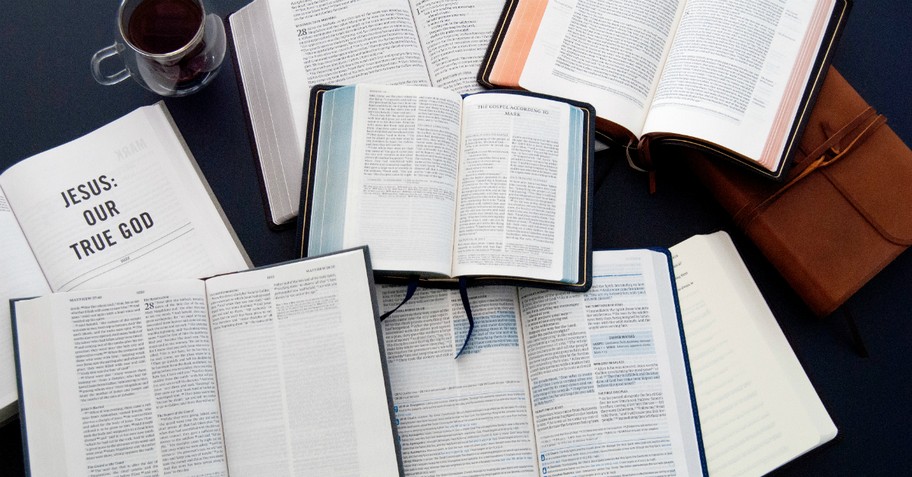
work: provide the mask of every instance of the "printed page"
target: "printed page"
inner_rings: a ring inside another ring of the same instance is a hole
[[[767,473],[835,436],[837,431],[730,239],[723,231],[710,235],[693,237],[671,248],[694,382],[708,467],[712,476],[759,476]]]
[[[504,6],[504,0],[410,0],[419,38],[421,42],[428,69],[433,86],[452,90],[463,94],[482,91],[477,79],[482,59],[492,38],[496,25]]]
[[[207,281],[211,321],[227,455],[232,475],[352,475],[399,475],[390,406],[382,364],[379,329],[372,300],[365,255],[359,250],[214,278]]]
[[[684,0],[625,0],[621,1],[599,0],[550,0],[548,4],[518,82],[524,89],[587,102],[594,106],[598,116],[620,125],[637,137],[641,134],[649,105],[654,94],[665,57],[670,47],[675,27],[682,14]]]
[[[567,217],[568,182],[579,178],[569,178],[570,161],[581,162],[581,156],[570,158],[570,140],[571,108],[565,103],[512,94],[478,94],[466,98],[463,109],[463,123],[459,181],[459,195],[453,269],[455,275],[489,275],[518,276],[548,280],[564,279],[565,225],[567,221],[579,222],[579,217]],[[574,135],[572,141],[579,142],[582,138]],[[579,197],[578,187],[574,194]]]
[[[448,475],[478,475],[523,476],[538,475],[522,340],[520,333],[516,289],[505,287],[470,288],[469,294],[475,325],[469,345],[458,359],[453,359],[463,343],[468,324],[458,291],[421,288],[405,305],[383,322],[383,334],[405,474],[413,476]],[[377,286],[377,292],[381,310],[392,310],[405,296],[405,287]]]
[[[57,294],[17,303],[15,317],[17,329],[22,385],[23,420],[31,475],[150,475],[227,476],[227,472],[203,283],[194,279],[98,291]]]
[[[703,475],[690,390],[667,255],[647,250],[594,252],[593,287],[585,294],[521,288],[520,299],[540,467],[543,475],[601,476],[606,475]]]
[[[789,129],[805,86],[834,1],[776,0],[689,0],[677,33],[645,128],[646,132],[671,132],[707,140],[754,159],[761,158],[774,128]],[[772,154],[777,161],[785,140],[782,135]],[[784,98],[790,95],[790,106],[783,103]],[[779,115],[781,107],[787,107],[785,114]],[[773,171],[776,167],[772,162],[767,167]]]
[[[3,245],[0,249],[0,268],[3,272],[0,282],[0,423],[16,412],[15,404],[18,395],[10,320],[9,299],[31,297],[49,294],[50,289],[38,264],[21,230],[2,190],[0,190],[0,241]]]
[[[370,85],[358,85],[356,90],[351,148],[351,168],[345,212],[344,247],[352,247],[366,244],[370,246],[372,263],[375,270],[400,270],[449,275],[454,223],[461,98],[458,94],[443,89]]]
[[[173,129],[163,105],[159,104],[139,109],[81,138],[19,162],[0,176],[0,184],[52,290],[57,291],[106,287],[184,277],[201,277],[248,268],[247,260],[226,221],[217,208],[199,171]]]

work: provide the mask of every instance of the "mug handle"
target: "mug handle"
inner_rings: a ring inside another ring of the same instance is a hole
[[[117,43],[115,43],[96,52],[91,59],[91,66],[94,79],[99,83],[106,86],[116,84],[130,77],[130,72],[125,68],[111,75],[106,75],[102,73],[100,66],[101,62],[108,58],[120,54]]]

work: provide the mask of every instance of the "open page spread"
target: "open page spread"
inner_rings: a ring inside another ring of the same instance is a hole
[[[595,251],[592,288],[585,294],[529,289],[520,289],[523,331],[539,461],[543,475],[595,476],[631,473],[657,475],[675,474],[695,476],[704,474],[696,425],[696,413],[689,386],[688,372],[667,257],[658,251]]]
[[[12,404],[16,402],[18,394],[15,373],[14,356],[10,319],[9,299],[43,295],[49,293],[50,289],[38,264],[9,206],[3,191],[0,189],[0,241],[3,245],[0,249],[0,268],[3,272],[0,278],[0,424],[7,417],[15,413],[16,409]]]
[[[17,163],[0,176],[0,184],[51,289],[61,291],[139,283],[178,277],[200,277],[249,268],[246,259],[202,179],[161,104],[141,108],[85,136]]]
[[[760,476],[833,438],[837,431],[763,298],[727,234],[721,232],[705,236],[695,236],[671,248],[694,379],[708,468],[712,476]]]
[[[21,386],[21,419],[28,433],[23,434],[31,475],[227,475],[203,282],[185,280],[94,292],[59,294],[17,303],[16,314]]]
[[[398,475],[398,466],[379,341],[376,317],[363,253],[356,251],[208,279],[207,283],[214,351],[229,468],[233,475]]]
[[[595,278],[592,290],[584,294],[549,290],[496,287],[471,288],[468,295],[476,326],[464,354],[454,359],[469,327],[458,291],[422,289],[384,322],[384,336],[404,465],[407,475],[432,475],[443,472],[494,475],[703,475],[703,463],[668,259],[662,252],[632,251],[595,252]],[[391,310],[403,299],[404,287],[378,287],[380,309]]]

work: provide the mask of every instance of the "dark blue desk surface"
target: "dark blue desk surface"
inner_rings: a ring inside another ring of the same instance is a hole
[[[863,359],[854,352],[846,323],[840,318],[818,321],[749,242],[732,228],[721,209],[681,171],[667,170],[658,174],[658,194],[648,196],[645,177],[629,170],[623,162],[605,157],[600,167],[608,174],[596,197],[595,246],[605,248],[672,245],[692,235],[728,229],[840,431],[835,441],[776,471],[774,475],[908,475],[912,470],[912,448],[907,440],[912,422],[912,252],[905,252],[847,303],[871,356]],[[94,51],[113,42],[116,1],[93,0],[74,2],[4,2],[0,28],[0,169],[31,155],[73,139],[157,98],[131,82],[109,87],[96,85],[89,72],[89,59]],[[214,83],[195,96],[167,101],[167,105],[253,261],[260,266],[294,257],[294,231],[274,232],[266,227],[232,65],[229,60]],[[874,107],[889,118],[889,123],[908,145],[912,142],[912,6],[906,0],[857,0],[834,64]],[[0,428],[0,475],[23,475],[18,420]],[[224,16],[246,4],[245,0],[209,1],[214,11]]]

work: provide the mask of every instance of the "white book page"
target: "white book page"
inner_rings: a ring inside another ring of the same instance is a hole
[[[0,176],[0,183],[51,289],[55,291],[104,287],[182,277],[201,277],[248,268],[246,258],[209,193],[201,174],[179,140],[161,104],[139,109],[83,137],[19,162]]]
[[[803,88],[807,81],[806,73],[796,85],[790,83],[812,19],[823,14],[818,5],[829,4],[827,11],[832,11],[832,1],[781,0],[689,0],[661,79],[644,132],[669,132],[699,138],[718,144],[750,158],[760,159],[774,126],[779,108],[788,88]],[[813,61],[813,55],[805,54],[808,60]],[[813,46],[821,44],[818,37]]]
[[[454,275],[489,275],[518,276],[548,280],[559,280],[563,277],[568,170],[570,106],[565,103],[512,94],[480,94],[466,97],[463,108],[463,122],[459,177],[459,193],[453,271]]]
[[[761,476],[835,436],[837,431],[763,298],[727,234],[720,233],[693,237],[671,248],[689,352],[708,468],[711,476]]]
[[[471,288],[469,294],[475,325],[469,345],[457,360],[453,358],[462,346],[468,325],[458,291],[421,288],[405,305],[383,322],[384,339],[405,475],[472,475],[537,476],[536,456],[521,334],[518,332],[519,322],[516,289],[504,287]],[[378,286],[377,292],[381,310],[390,310],[399,304],[405,294],[405,287]]]
[[[328,84],[337,85],[359,83],[402,84],[431,86],[421,47],[407,0],[268,0],[271,19],[279,52],[282,58],[282,72],[288,91],[288,98],[293,110],[299,145],[305,143],[310,87],[316,84]]]
[[[21,372],[28,456],[31,475],[157,475],[226,476],[227,472],[203,283],[195,280],[178,281],[106,290],[51,295],[17,305],[16,313]]]
[[[678,323],[666,255],[646,250],[594,252],[593,286],[586,294],[534,289],[520,289],[523,326],[540,464],[543,474],[586,476],[621,475],[703,475]]]
[[[411,0],[413,15],[433,86],[453,90],[463,94],[475,92],[483,90],[477,79],[481,63],[493,35],[495,27],[504,7],[504,0]]]
[[[0,268],[3,272],[0,282],[0,422],[5,414],[2,409],[16,402],[18,395],[11,330],[9,300],[15,298],[33,297],[50,293],[50,289],[38,264],[9,206],[3,191],[0,189],[0,241],[3,245],[0,249]],[[15,408],[9,411],[15,414]]]
[[[524,89],[587,102],[593,105],[598,116],[620,125],[639,138],[649,105],[655,92],[664,59],[670,47],[675,26],[682,13],[684,0],[621,0],[550,0],[547,6],[519,81]]]
[[[351,159],[343,241],[345,248],[369,244],[373,268],[377,270],[400,270],[449,275],[454,226],[457,164],[458,158],[461,97],[454,92],[433,88],[360,85],[356,89],[351,152]]]
[[[374,475],[380,476],[399,475],[391,418],[374,311],[364,255],[358,250],[210,279],[207,283],[222,415],[229,466],[232,475]]]

